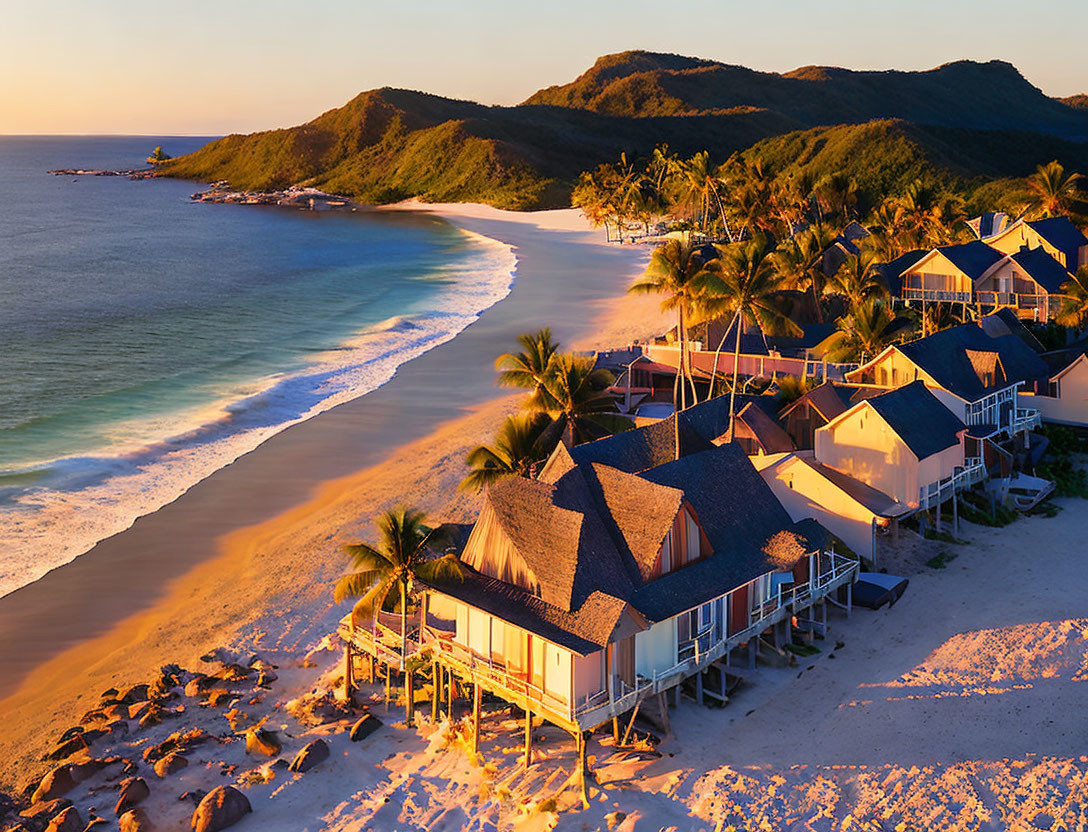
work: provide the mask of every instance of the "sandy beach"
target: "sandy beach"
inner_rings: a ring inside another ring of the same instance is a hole
[[[25,777],[22,765],[37,758],[53,739],[42,728],[59,725],[109,685],[144,677],[166,662],[190,662],[211,647],[231,643],[304,646],[328,633],[339,613],[331,608],[330,586],[345,565],[338,546],[369,534],[369,520],[383,509],[404,503],[420,506],[437,519],[468,520],[473,516],[473,498],[456,490],[467,449],[489,439],[501,417],[516,406],[516,397],[494,386],[493,357],[513,347],[516,335],[548,324],[566,346],[582,349],[621,344],[660,331],[664,325],[655,300],[622,296],[648,255],[644,248],[609,246],[574,210],[519,214],[481,206],[405,204],[394,210],[430,210],[469,230],[514,246],[518,263],[513,292],[458,337],[401,367],[394,379],[376,391],[288,429],[194,487],[182,497],[38,581],[0,600],[0,702],[2,779],[9,786]]]

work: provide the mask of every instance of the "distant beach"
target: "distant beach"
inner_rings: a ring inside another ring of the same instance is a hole
[[[370,519],[382,509],[404,503],[419,505],[437,519],[470,520],[475,499],[455,488],[464,473],[464,452],[489,438],[502,415],[516,405],[507,392],[494,386],[493,359],[513,346],[516,335],[548,324],[569,348],[613,346],[655,334],[668,325],[656,298],[624,297],[624,290],[649,257],[645,247],[611,246],[573,210],[519,214],[478,206],[405,204],[389,210],[432,211],[468,231],[512,246],[518,262],[512,292],[456,337],[402,365],[391,381],[374,391],[289,428],[190,489],[183,496],[30,585],[0,599],[0,715],[6,727],[0,750],[6,760],[34,758],[51,739],[39,729],[71,719],[73,703],[113,684],[145,676],[166,662],[186,662],[224,642],[300,648],[330,632],[340,611],[331,607],[331,583],[344,568],[340,544],[371,535]]]

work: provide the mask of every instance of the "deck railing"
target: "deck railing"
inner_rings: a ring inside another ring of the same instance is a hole
[[[852,580],[859,567],[858,562],[829,551],[821,554],[821,563],[826,567],[813,580],[794,584],[785,589],[780,584],[770,598],[754,602],[757,581],[752,581],[724,596],[733,596],[745,589],[751,605],[747,625],[731,632],[726,619],[721,637],[713,642],[713,626],[703,629],[692,638],[674,665],[665,669],[656,669],[651,676],[638,675],[630,685],[615,677],[613,685],[572,702],[533,682],[529,675],[502,662],[482,655],[453,640],[451,633],[427,625],[409,639],[406,660],[414,658],[441,662],[463,677],[480,681],[497,695],[561,724],[590,727],[629,710],[642,699],[673,687],[679,680],[698,672],[736,647]],[[366,626],[353,626],[350,615],[341,620],[339,631],[345,641],[397,669],[404,668],[399,649],[401,644],[400,633],[378,622],[367,622]]]
[[[987,479],[987,471],[982,457],[970,457],[965,460],[965,465],[955,467],[952,474],[938,481],[920,487],[919,508],[927,509],[942,503],[951,498],[953,494],[967,489]]]
[[[1030,430],[1041,426],[1041,414],[1038,409],[1028,408],[1016,408],[1013,416],[1010,430],[1012,434]]]

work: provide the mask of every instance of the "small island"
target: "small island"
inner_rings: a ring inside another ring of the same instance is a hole
[[[156,146],[152,153],[148,156],[146,160],[148,164],[154,165],[163,163],[173,158],[173,157],[163,151],[162,146]]]

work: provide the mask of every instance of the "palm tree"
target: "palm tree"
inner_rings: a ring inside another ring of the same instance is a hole
[[[827,282],[826,291],[831,294],[837,294],[847,298],[851,306],[856,306],[868,299],[888,297],[889,292],[888,287],[880,271],[875,251],[863,247],[856,255],[849,255],[832,278]]]
[[[360,616],[373,616],[385,605],[389,595],[396,587],[399,591],[399,605],[401,617],[401,660],[407,654],[407,604],[416,579],[431,580],[460,579],[462,575],[460,562],[455,555],[448,554],[437,558],[431,557],[429,550],[444,543],[439,533],[424,524],[425,514],[415,509],[399,508],[382,513],[375,521],[380,534],[380,542],[375,546],[365,543],[347,544],[343,548],[351,560],[352,572],[340,578],[334,589],[334,602],[339,603],[346,598],[358,598],[352,610],[352,623]],[[407,668],[405,674],[406,700],[406,719],[410,722],[413,704],[407,696],[409,681]]]
[[[677,334],[680,352],[676,380],[674,384],[674,407],[678,410],[687,409],[686,394],[683,379],[690,376],[687,351],[687,330],[691,323],[698,299],[702,293],[705,274],[702,258],[689,240],[670,240],[653,250],[650,261],[642,277],[629,287],[628,292],[635,294],[660,294],[665,296],[661,306],[663,310],[677,310]],[[693,400],[695,395],[694,382],[691,378]]]
[[[493,445],[479,445],[467,455],[466,461],[471,470],[459,486],[463,490],[477,491],[507,476],[529,476],[533,464],[546,456],[550,449],[543,447],[540,441],[542,434],[551,422],[546,413],[533,412],[508,416],[497,433]]]
[[[897,317],[883,300],[871,298],[853,307],[849,314],[836,321],[836,332],[827,338],[818,348],[827,360],[834,362],[864,362],[876,356],[888,346],[898,341],[911,326],[909,319]]]
[[[1078,173],[1066,174],[1063,166],[1056,160],[1037,167],[1037,172],[1027,178],[1027,185],[1031,194],[1030,207],[1037,216],[1046,217],[1065,214],[1069,212],[1074,202],[1078,201],[1079,187],[1078,181],[1084,178]]]
[[[965,323],[969,316],[965,304],[959,305],[948,302],[928,302],[922,316],[922,337]]]
[[[711,210],[716,209],[727,237],[733,239],[726,217],[720,194],[720,180],[715,176],[707,151],[701,151],[688,160],[678,164],[684,198],[692,206],[693,220],[703,232],[707,231]]]
[[[1061,325],[1080,329],[1088,318],[1088,266],[1080,266],[1073,277],[1062,284],[1061,289],[1063,298],[1060,310],[1055,321]]]
[[[809,228],[784,241],[776,250],[772,256],[776,267],[782,279],[784,288],[811,292],[818,321],[823,323],[823,316],[820,299],[823,296],[827,279],[823,271],[822,256],[837,236],[829,226],[817,223]]]
[[[620,432],[631,427],[630,420],[618,412],[615,400],[606,389],[615,381],[612,373],[602,368],[595,368],[593,359],[568,353],[560,353],[553,357],[550,371],[538,396],[527,405],[530,410],[547,414],[552,422],[543,431],[538,441],[542,447],[553,448],[562,436],[572,445]]]
[[[767,236],[757,233],[752,239],[746,242],[716,247],[720,255],[706,264],[708,275],[699,303],[707,317],[732,314],[737,329],[735,342],[732,387],[730,401],[728,441],[732,441],[734,430],[733,420],[742,329],[746,325],[756,324],[763,333],[782,332],[797,335],[801,334],[801,328],[776,308],[777,293],[782,290],[782,281],[770,256],[771,248]],[[714,366],[715,375],[717,371],[717,354]]]
[[[499,374],[497,381],[498,386],[526,389],[531,391],[531,398],[538,395],[546,380],[553,358],[557,353],[560,343],[553,341],[550,327],[545,327],[534,333],[528,333],[518,336],[517,340],[523,348],[521,352],[501,354],[495,361],[495,367]]]

